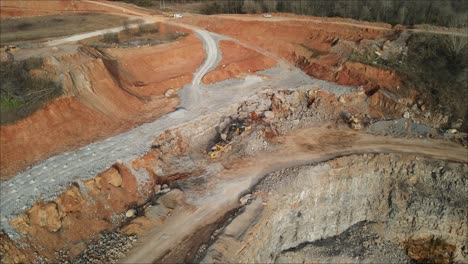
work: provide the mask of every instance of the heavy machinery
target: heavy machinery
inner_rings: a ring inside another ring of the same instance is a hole
[[[210,158],[213,159],[220,157],[221,154],[228,151],[232,149],[232,141],[235,136],[240,135],[251,130],[251,126],[241,121],[235,121],[225,128],[223,132],[220,136],[221,137],[220,141],[213,146],[208,153]]]

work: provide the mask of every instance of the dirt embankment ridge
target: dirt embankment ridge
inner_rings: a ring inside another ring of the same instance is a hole
[[[191,32],[187,37],[168,44],[140,48],[112,49],[105,49],[100,52],[90,48],[81,48],[77,53],[56,57],[45,57],[45,66],[40,72],[53,76],[61,81],[64,87],[65,95],[48,103],[42,108],[28,117],[13,124],[1,126],[0,133],[1,155],[2,159],[0,171],[1,179],[5,180],[27,166],[51,156],[122,132],[134,126],[151,120],[174,110],[178,103],[176,91],[186,84],[191,82],[192,75],[202,62],[204,58],[203,45]],[[166,29],[163,25],[162,30],[174,30],[174,28]],[[173,90],[164,96],[169,89]]]

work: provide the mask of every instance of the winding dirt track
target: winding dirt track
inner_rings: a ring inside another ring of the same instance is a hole
[[[217,222],[228,212],[238,206],[238,199],[265,176],[269,173],[286,168],[327,161],[338,157],[357,154],[372,153],[400,153],[416,155],[428,158],[464,163],[468,163],[467,149],[454,143],[438,140],[404,139],[375,136],[350,130],[344,130],[321,128],[299,130],[289,135],[283,136],[276,139],[277,144],[271,149],[263,153],[259,153],[253,157],[247,157],[237,160],[231,161],[229,167],[218,174],[217,179],[207,178],[207,181],[220,182],[201,194],[195,190],[185,189],[186,196],[191,197],[189,203],[196,206],[196,211],[192,208],[183,207],[172,215],[158,231],[151,233],[136,246],[121,263],[151,263],[165,261],[175,262],[184,261],[185,252],[180,252],[177,248],[190,248],[190,245],[186,245],[194,234],[209,224]]]

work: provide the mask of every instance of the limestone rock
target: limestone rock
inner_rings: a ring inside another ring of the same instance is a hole
[[[274,118],[275,115],[274,114],[272,111],[265,111],[264,114],[264,116],[266,120],[270,120]]]
[[[107,182],[112,185],[116,187],[120,187],[122,184],[122,178],[118,171],[116,169],[112,169],[114,170],[111,170],[107,173],[106,174]]]
[[[135,209],[131,209],[127,211],[125,215],[127,218],[130,218],[136,215],[136,211]]]
[[[169,192],[161,197],[159,200],[160,203],[166,207],[170,209],[174,209],[182,204],[183,204],[184,196],[183,192],[181,190],[177,189],[174,189]]]
[[[251,199],[252,195],[250,194],[248,194],[246,195],[241,198],[240,199],[241,206],[242,205],[248,204],[246,203]]]
[[[171,97],[175,92],[175,90],[173,89],[168,89],[165,93],[165,97]]]
[[[37,225],[45,228],[51,232],[57,232],[62,226],[59,212],[56,203],[48,203],[43,205],[36,205],[31,208],[29,212],[30,220],[30,225]]]

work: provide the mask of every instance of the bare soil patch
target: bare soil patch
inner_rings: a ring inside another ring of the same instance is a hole
[[[121,26],[127,18],[112,15],[91,13],[84,13],[80,14],[68,14],[50,15],[34,17],[14,18],[1,19],[1,34],[0,41],[2,45],[18,44],[27,41],[32,41],[68,35],[112,27]]]

